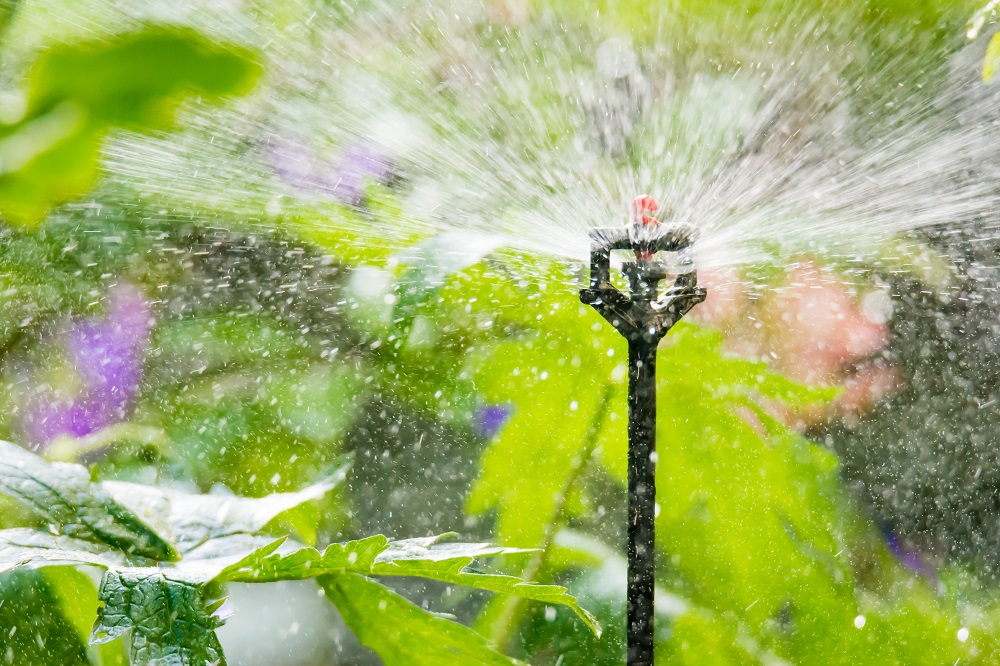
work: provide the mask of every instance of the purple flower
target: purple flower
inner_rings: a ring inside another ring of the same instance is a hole
[[[394,172],[389,159],[368,142],[356,141],[343,147],[338,158],[331,160],[320,159],[304,142],[276,139],[269,144],[269,160],[275,173],[286,182],[301,190],[316,192],[333,197],[345,205],[359,207],[364,204],[365,185],[370,181],[387,184],[393,180]]]
[[[475,419],[475,428],[478,434],[485,439],[489,439],[496,435],[509,419],[513,411],[512,405],[502,404],[494,404],[492,405],[487,405],[477,408]]]
[[[883,526],[881,530],[890,551],[904,567],[915,573],[925,576],[932,580],[936,579],[936,572],[934,568],[924,555],[907,543],[888,526]]]
[[[21,426],[31,442],[42,447],[60,435],[83,437],[127,418],[143,378],[145,354],[152,327],[152,318],[148,305],[136,287],[121,283],[109,291],[106,313],[102,318],[77,322],[61,341],[75,385],[75,390],[66,395],[45,386],[28,400]]]
[[[357,206],[363,204],[365,184],[369,180],[383,184],[390,182],[393,174],[388,160],[371,146],[363,143],[356,143],[349,146],[342,154],[338,164],[331,175],[338,177],[336,182],[332,184],[331,194],[346,204]]]

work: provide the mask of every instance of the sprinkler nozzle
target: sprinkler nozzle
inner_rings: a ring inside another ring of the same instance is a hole
[[[638,244],[641,240],[643,227],[659,225],[659,221],[649,213],[654,213],[660,209],[656,200],[648,195],[640,195],[634,199],[631,205],[631,218],[630,225],[635,232],[631,234],[634,242]],[[637,261],[644,262],[652,261],[654,252],[636,249],[635,254]]]

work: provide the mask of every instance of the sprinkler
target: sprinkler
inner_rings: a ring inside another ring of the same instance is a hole
[[[629,353],[628,496],[627,662],[629,666],[652,666],[654,649],[655,519],[655,440],[656,396],[655,367],[657,344],[692,307],[705,300],[706,291],[699,287],[689,252],[695,235],[692,228],[681,225],[662,225],[651,215],[659,209],[656,201],[650,196],[639,196],[632,202],[632,221],[624,227],[595,228],[591,231],[590,286],[580,291],[581,300],[595,309],[628,341]],[[610,260],[613,250],[632,250],[636,261],[623,263],[622,270],[629,283],[629,296],[623,293],[611,283]],[[680,253],[680,269],[669,287],[660,292],[660,282],[670,276],[667,265],[654,259],[655,252]]]

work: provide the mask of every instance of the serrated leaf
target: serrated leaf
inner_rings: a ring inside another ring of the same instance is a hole
[[[381,576],[408,576],[421,577],[551,604],[564,605],[573,610],[598,638],[601,633],[600,623],[590,613],[581,607],[565,587],[526,582],[514,576],[479,572],[469,567],[474,560],[482,557],[502,555],[514,555],[525,552],[520,549],[506,548],[488,544],[464,543],[438,543],[442,537],[431,537],[424,539],[415,539],[392,542],[387,549],[376,557],[370,573]]]
[[[0,530],[0,571],[30,567],[88,565],[106,569],[98,597],[103,604],[90,639],[100,645],[129,633],[132,664],[208,666],[225,662],[214,630],[226,620],[221,600],[207,597],[209,591],[226,582],[260,582],[363,575],[420,577],[570,607],[597,633],[597,623],[563,587],[525,583],[516,577],[478,572],[470,567],[477,558],[521,555],[526,551],[489,544],[443,542],[453,534],[391,542],[382,535],[328,546],[322,552],[282,538],[272,539],[259,534],[274,518],[304,502],[323,495],[343,479],[347,464],[323,481],[301,491],[257,499],[186,495],[128,483],[91,483],[84,467],[49,463],[13,445],[0,443],[4,475],[0,480],[0,488],[45,512],[53,527],[65,526],[63,535],[27,528]],[[182,534],[183,556],[179,561],[159,561],[137,548],[118,549],[105,538],[109,525],[127,515],[133,523],[145,516],[150,523],[156,515],[166,515],[162,529]],[[420,611],[417,628],[429,627],[478,652],[486,640],[470,630]],[[99,520],[78,520],[110,506],[115,510]]]
[[[108,570],[102,581],[98,599],[104,604],[99,610],[90,641],[95,644],[105,643],[131,632],[130,659],[132,666],[193,666],[222,665],[226,663],[215,630],[224,621],[213,614],[219,605],[205,597],[205,587],[169,578],[161,571],[146,569]]]
[[[371,571],[376,556],[387,548],[388,539],[381,535],[375,535],[364,539],[330,545],[322,552],[310,547],[291,548],[253,556],[239,567],[230,567],[219,577],[232,582],[266,582],[282,580],[301,580],[331,573],[344,573],[353,571],[366,573]]]
[[[126,563],[124,555],[117,551],[110,551],[93,542],[26,528],[0,529],[0,572],[22,567],[34,567],[84,564],[106,568]]]
[[[104,605],[93,635],[96,644],[108,641],[141,627],[131,638],[134,664],[212,664],[218,648],[216,638],[207,635],[225,619],[215,614],[219,602],[202,596],[212,583],[238,582],[253,583],[355,575],[420,577],[571,608],[598,636],[601,630],[595,619],[561,586],[526,583],[513,576],[484,573],[469,567],[476,558],[520,555],[525,551],[478,543],[441,543],[448,535],[391,542],[381,535],[329,546],[322,552],[280,539],[272,540],[248,534],[238,534],[212,539],[185,554],[183,561],[140,567],[131,566],[122,553],[104,551],[98,544],[30,529],[0,530],[0,571],[16,568],[84,564],[108,569],[99,596]],[[155,613],[168,612],[181,619],[149,621]],[[191,630],[193,643],[177,638],[176,632]]]
[[[580,363],[578,368],[561,365],[548,347],[548,338],[539,336],[537,340],[502,343],[476,363],[475,386],[488,403],[515,404],[512,416],[483,456],[481,472],[468,498],[467,507],[470,513],[477,514],[496,508],[498,512],[496,535],[502,543],[523,547],[534,547],[541,544],[548,524],[553,520],[567,479],[577,469],[573,461],[585,453],[591,438],[594,418],[601,410],[604,386],[595,375],[592,362]],[[590,361],[592,357],[584,349],[580,355]]]
[[[246,534],[236,534],[211,540],[184,554],[184,558],[176,567],[184,570],[184,575],[189,581],[200,580],[207,582],[220,577],[224,572],[235,571],[256,566],[276,551],[282,548],[282,554],[291,554],[304,546],[291,543],[285,546],[287,540],[284,536],[278,539]]]
[[[601,629],[594,617],[580,606],[563,586],[527,583],[517,577],[476,571],[469,566],[478,558],[524,554],[524,550],[481,543],[441,543],[451,535],[391,541],[379,535],[355,541],[331,545],[322,552],[306,547],[283,549],[275,547],[271,553],[260,551],[237,566],[230,566],[219,573],[217,579],[232,582],[262,582],[311,578],[321,575],[355,573],[378,576],[404,576],[425,578],[571,608],[598,637]]]
[[[169,535],[159,533],[144,520],[120,503],[99,486],[90,483],[89,472],[82,466],[64,463],[49,464],[37,456],[12,443],[0,441],[0,492],[19,500],[32,508],[62,534],[79,539],[102,542],[128,553],[163,560],[177,559],[179,554]]]
[[[322,576],[319,581],[327,596],[337,607],[343,620],[363,644],[375,651],[387,666],[512,666],[518,662],[493,650],[483,636],[447,617],[423,609],[374,581],[357,574]]]
[[[170,491],[159,491],[168,508],[165,514],[171,530],[176,537],[180,551],[184,553],[213,539],[240,534],[256,534],[281,515],[307,502],[320,499],[343,482],[351,465],[350,461],[344,460],[327,476],[316,483],[295,492],[275,493],[258,498],[212,495],[195,495]],[[137,496],[148,491],[148,487],[136,484],[113,484],[114,488],[132,490]]]
[[[749,396],[777,401],[795,409],[810,405],[826,403],[835,398],[840,391],[835,387],[807,385],[785,377],[763,362],[730,354],[725,351],[725,337],[718,331],[681,321],[673,330],[658,352],[658,362],[662,370],[658,375],[661,384],[673,386],[682,385],[725,401],[731,396]]]

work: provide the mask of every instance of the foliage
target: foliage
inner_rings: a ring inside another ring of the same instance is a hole
[[[812,38],[812,19],[848,32],[836,59],[863,66],[862,85],[897,96],[903,59],[924,77],[924,53],[940,59],[948,33],[938,16],[964,12],[956,3],[764,3],[684,2],[668,13],[648,3],[569,2],[536,2],[526,18],[496,16],[519,3],[487,3],[469,17],[396,7],[391,31],[379,3],[316,10],[315,3],[256,3],[243,14],[217,2],[184,16],[206,32],[156,26],[72,45],[30,44],[44,53],[26,75],[25,117],[3,130],[37,149],[19,171],[0,172],[0,207],[11,226],[0,234],[4,416],[0,428],[16,439],[24,394],[70,374],[58,366],[60,334],[101,311],[102,297],[116,281],[134,283],[149,297],[155,323],[136,403],[108,429],[47,444],[43,455],[94,461],[93,470],[46,465],[28,453],[0,485],[38,507],[48,530],[2,531],[6,566],[19,565],[3,582],[22,603],[0,608],[0,627],[33,663],[124,663],[123,634],[138,661],[219,659],[220,584],[315,578],[351,630],[388,663],[512,663],[502,649],[539,663],[620,664],[624,618],[623,560],[625,379],[623,342],[575,298],[582,274],[574,266],[500,248],[509,239],[427,231],[456,220],[503,232],[509,215],[573,213],[578,227],[608,211],[591,211],[589,193],[615,179],[578,180],[561,166],[625,166],[625,188],[674,177],[644,170],[666,151],[685,155],[710,174],[740,131],[729,112],[760,101],[730,80],[749,63],[773,64],[761,48],[795,51]],[[759,361],[734,357],[714,331],[683,324],[660,350],[658,655],[663,663],[991,663],[997,656],[993,602],[954,593],[963,570],[942,568],[939,581],[904,568],[844,486],[836,456],[778,423],[771,413],[828,400],[833,390],[798,386]],[[633,45],[645,74],[670,82],[668,103],[628,117],[636,128],[619,155],[592,149],[603,109],[586,109],[570,79],[589,76],[598,44],[611,36]],[[503,546],[367,537],[316,549],[263,535],[294,526],[303,543],[388,519],[368,502],[374,496],[399,515],[424,513],[437,532],[459,524]],[[351,142],[388,126],[403,128],[376,145],[397,176],[366,175],[364,195],[345,202],[337,188]],[[300,486],[352,445],[376,487]],[[414,577],[498,594],[481,610],[478,596],[438,599],[433,587],[415,604],[374,579]],[[95,479],[151,477],[204,490],[221,486],[256,499],[197,495]],[[109,179],[89,193],[93,203],[66,206],[35,225],[46,210],[91,188],[103,142]],[[269,64],[260,94],[237,108],[201,103],[245,91],[259,75],[258,60]],[[545,582],[568,583],[609,629],[602,636],[564,589]],[[699,98],[683,78],[720,72],[718,87]],[[255,26],[260,55],[232,44],[245,20]],[[403,453],[418,463],[410,477],[377,476]],[[479,611],[478,633],[426,607],[438,605],[466,619]],[[69,563],[107,569],[99,589]],[[476,571],[474,559],[504,555],[495,574]],[[75,17],[56,0],[23,8]],[[4,505],[4,524],[19,524],[20,515]],[[301,138],[306,157],[280,145]],[[702,117],[694,137],[684,114]],[[885,47],[905,41],[905,58]],[[666,66],[653,57],[667,44]],[[665,148],[647,137],[670,136]]]
[[[111,39],[51,48],[36,62],[27,80],[23,111],[0,128],[0,211],[8,221],[23,224],[36,223],[48,208],[86,192],[96,178],[101,140],[114,127],[145,131],[169,129],[173,125],[176,110],[184,99],[197,94],[208,99],[245,92],[260,73],[251,53],[234,45],[216,44],[197,32],[153,25],[135,33],[118,35]]]
[[[217,664],[226,662],[214,631],[228,619],[217,586],[227,582],[258,583],[319,577],[332,602],[339,604],[364,642],[390,663],[429,664],[450,663],[453,650],[465,655],[469,663],[511,663],[470,630],[420,608],[366,577],[409,576],[459,584],[570,607],[598,634],[594,619],[561,587],[530,584],[508,576],[481,573],[469,568],[475,558],[517,554],[518,550],[481,544],[443,543],[439,537],[389,542],[384,536],[331,545],[322,551],[261,534],[276,517],[303,502],[321,496],[344,478],[346,465],[304,492],[255,499],[188,495],[127,483],[81,483],[88,471],[71,464],[48,464],[13,444],[0,442],[0,459],[11,478],[0,490],[33,506],[48,524],[48,530],[21,528],[0,530],[0,570],[89,564],[106,570],[97,595],[101,604],[89,641],[99,645],[130,634],[132,665]],[[166,518],[154,530],[149,524],[153,518]],[[379,632],[375,627],[386,623],[393,629]]]
[[[797,408],[833,397],[833,390],[802,387],[773,372],[763,363],[725,354],[721,334],[683,323],[668,336],[658,358],[658,546],[669,560],[660,568],[688,609],[664,620],[673,628],[661,649],[678,663],[696,663],[709,653],[718,664],[781,658],[796,663],[932,663],[977,657],[988,664],[992,648],[956,642],[953,637],[963,622],[956,607],[936,598],[928,584],[896,564],[839,484],[837,459],[828,451],[802,439],[770,414],[777,404]],[[553,548],[552,531],[593,511],[577,468],[593,456],[598,468],[592,472],[626,485],[624,346],[577,303],[530,286],[516,300],[529,306],[503,312],[493,322],[501,331],[517,327],[519,338],[483,348],[474,355],[476,386],[490,400],[512,405],[514,415],[492,442],[470,497],[470,511],[497,510],[497,533],[502,542],[524,547]],[[473,292],[476,303],[515,301],[502,291],[518,289],[511,280],[474,279],[464,285],[503,284],[491,293]],[[517,618],[494,607],[482,619],[496,637],[507,638]],[[859,614],[867,619],[864,632],[853,624]],[[555,433],[540,442],[539,432]],[[991,621],[979,630],[992,633]],[[895,580],[887,589],[871,588]]]
[[[996,10],[1000,4],[996,0],[992,0],[985,5],[979,8],[970,18],[967,25],[966,36],[970,39],[974,39],[978,37],[980,32],[987,22],[995,16]]]
[[[977,10],[969,20],[967,28],[967,37],[971,40],[976,39],[986,23],[995,17],[997,8],[1000,4],[997,0],[993,0],[986,5]],[[983,81],[990,81],[995,75],[1000,65],[1000,34],[994,34],[988,44],[983,62],[982,75]]]

